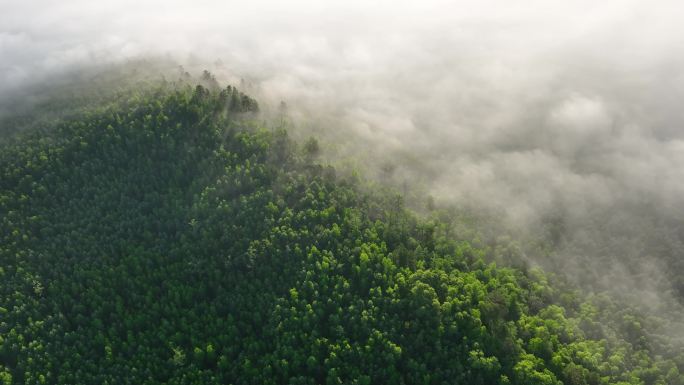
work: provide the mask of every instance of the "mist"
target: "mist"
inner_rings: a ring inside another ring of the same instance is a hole
[[[416,185],[440,203],[494,214],[505,231],[521,239],[540,238],[553,244],[551,252],[522,251],[530,262],[561,273],[588,290],[628,293],[646,307],[670,306],[684,297],[684,281],[676,275],[684,269],[684,115],[680,104],[684,97],[684,31],[680,25],[684,5],[676,1],[581,1],[535,0],[514,6],[507,1],[335,2],[296,1],[292,2],[126,1],[100,3],[73,1],[68,4],[44,1],[0,2],[0,103],[16,99],[26,85],[58,80],[61,74],[152,57],[164,58],[196,71],[207,68],[221,80],[242,85],[273,115],[283,100],[297,136],[318,135],[329,153],[339,159],[357,159],[370,176],[384,175],[398,184]]]

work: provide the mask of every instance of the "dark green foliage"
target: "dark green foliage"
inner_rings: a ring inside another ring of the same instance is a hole
[[[449,222],[420,219],[403,208],[401,196],[365,193],[355,182],[336,177],[333,170],[313,162],[321,149],[313,138],[299,154],[285,132],[256,129],[239,114],[258,112],[257,102],[233,88],[220,89],[209,72],[198,86],[158,87],[58,123],[48,132],[27,132],[3,146],[0,157],[0,379],[5,384],[212,384],[611,384],[682,384],[682,357],[655,351],[637,316],[625,311],[616,320],[610,301],[578,299],[572,292],[555,289],[542,272],[500,268],[484,262],[486,252],[454,237]]]

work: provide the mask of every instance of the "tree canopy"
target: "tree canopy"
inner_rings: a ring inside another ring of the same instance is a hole
[[[233,87],[222,88],[210,73],[203,74],[200,85],[182,81],[138,89],[114,100],[16,134],[0,151],[0,384],[494,384],[684,384],[684,354],[649,332],[650,319],[604,296],[588,297],[555,281],[541,270],[504,267],[492,263],[494,251],[455,236],[452,224],[439,212],[420,217],[404,206],[401,195],[364,188],[363,182],[317,160],[323,148],[314,138],[299,146],[284,130],[257,123],[258,102]]]

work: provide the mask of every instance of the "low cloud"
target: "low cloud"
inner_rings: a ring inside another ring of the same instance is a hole
[[[50,80],[69,70],[150,57],[167,57],[190,68],[210,70],[223,80],[242,83],[272,112],[283,100],[302,135],[314,134],[327,138],[336,156],[368,159],[370,175],[392,162],[395,180],[420,185],[438,201],[501,213],[501,222],[527,236],[541,236],[553,222],[558,230],[554,255],[537,262],[565,272],[582,284],[634,292],[650,303],[673,290],[684,296],[684,281],[664,271],[684,271],[684,111],[680,105],[684,97],[684,36],[680,19],[684,6],[676,1],[588,1],[532,0],[523,5],[502,1],[430,1],[412,3],[392,1],[367,2],[263,1],[237,2],[123,1],[106,3],[29,1],[0,4],[0,98],[7,100],[27,84]]]

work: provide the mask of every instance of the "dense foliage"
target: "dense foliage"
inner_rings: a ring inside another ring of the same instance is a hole
[[[648,331],[649,320],[603,297],[583,298],[577,292],[549,283],[549,277],[539,270],[503,268],[487,262],[490,253],[506,254],[505,248],[487,250],[455,236],[453,223],[438,212],[420,219],[404,207],[399,194],[371,192],[353,177],[343,177],[317,161],[319,147],[314,139],[298,147],[282,129],[258,128],[254,121],[258,103],[231,87],[221,89],[207,73],[202,86],[165,84],[136,92],[39,129],[27,130],[2,144],[0,162],[0,383],[9,384],[380,384],[684,384],[684,357]]]

